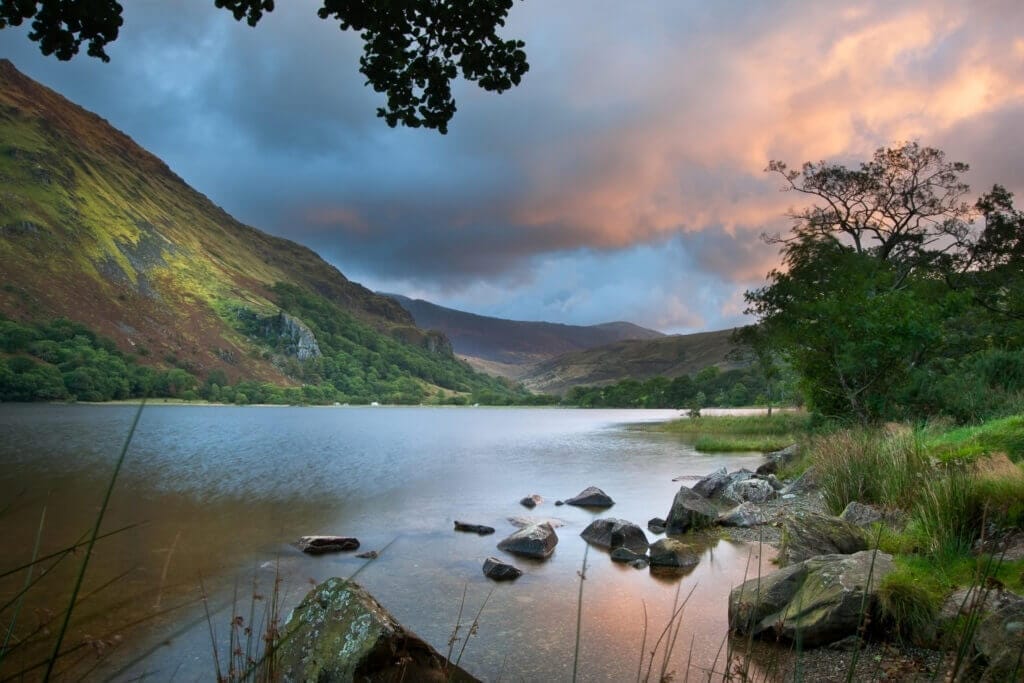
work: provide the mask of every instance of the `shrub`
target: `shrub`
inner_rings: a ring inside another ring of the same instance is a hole
[[[899,570],[886,576],[879,587],[879,605],[883,622],[899,639],[912,642],[920,642],[929,638],[934,632],[936,619],[939,607],[937,597],[920,579],[911,572]]]

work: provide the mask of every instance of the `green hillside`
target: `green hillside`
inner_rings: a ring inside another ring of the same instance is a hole
[[[79,324],[80,347],[117,357],[127,366],[142,366],[163,373],[178,369],[195,378],[198,388],[215,378],[219,387],[248,382],[250,387],[319,387],[309,394],[321,400],[427,400],[464,392],[503,402],[517,392],[506,383],[476,373],[455,358],[444,334],[420,330],[403,307],[350,281],[308,248],[241,224],[173,173],[166,165],[103,120],[21,74],[9,61],[0,60],[0,295],[0,311],[6,319],[2,377],[36,370],[25,363],[51,365],[64,376],[85,366],[41,343],[71,344],[68,339],[50,337],[52,320],[65,319]]]

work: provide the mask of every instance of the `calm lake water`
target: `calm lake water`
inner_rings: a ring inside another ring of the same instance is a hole
[[[200,597],[204,586],[218,640],[225,641],[232,612],[248,615],[254,579],[259,593],[269,595],[279,571],[286,610],[297,603],[315,581],[351,574],[404,624],[444,653],[465,591],[468,621],[494,588],[460,664],[482,680],[567,680],[571,678],[580,572],[586,544],[578,535],[596,517],[615,516],[646,526],[648,518],[666,516],[681,475],[702,475],[718,467],[756,467],[759,454],[699,454],[676,437],[626,428],[630,424],[675,418],[677,411],[384,407],[319,408],[166,406],[146,406],[104,522],[104,532],[137,525],[98,542],[66,644],[77,676],[95,679],[211,680],[215,673],[209,629]],[[43,512],[40,557],[79,541],[89,531],[135,411],[133,406],[1,405],[0,420],[0,573],[30,561]],[[589,551],[582,611],[580,680],[635,680],[647,608],[648,649],[667,621],[677,592],[690,595],[671,666],[681,681],[688,659],[694,669],[723,663],[728,589],[757,572],[758,547],[722,541],[704,549],[701,565],[684,576],[662,576],[612,563],[603,550]],[[82,554],[62,560],[33,586],[20,610],[16,636],[49,644],[18,647],[0,665],[0,680],[13,676],[44,659],[77,569]],[[555,517],[563,522],[555,555],[542,564],[505,556],[495,545],[513,529],[509,516]],[[307,557],[290,545],[301,535],[320,533],[356,535],[364,548],[382,550],[380,558],[369,562],[346,555]],[[592,485],[603,488],[617,503],[604,514],[553,503]],[[482,575],[481,564],[489,554],[510,559],[526,572],[514,583],[494,584]],[[8,604],[27,580],[23,570],[0,580],[0,605]],[[452,532],[454,519],[493,526],[498,533],[482,537]],[[521,497],[537,493],[546,501],[531,512],[517,503]],[[5,634],[13,606],[2,613]]]

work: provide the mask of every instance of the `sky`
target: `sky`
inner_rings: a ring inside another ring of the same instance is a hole
[[[626,320],[674,334],[744,325],[744,291],[760,286],[779,256],[760,236],[787,231],[800,197],[782,192],[780,179],[763,171],[770,160],[859,163],[879,147],[915,140],[972,166],[966,177],[976,196],[998,181],[1024,199],[1024,4],[1018,0],[829,2],[517,0],[500,35],[525,40],[530,68],[519,87],[498,95],[459,81],[454,88],[458,109],[447,136],[426,129],[391,129],[374,114],[381,101],[358,72],[361,40],[316,17],[316,2],[288,0],[252,29],[206,0],[132,0],[126,4],[120,38],[108,48],[109,65],[82,54],[67,64],[40,55],[23,28],[0,30],[0,53],[29,75],[105,118],[169,164],[185,180],[243,222],[314,248],[350,278],[378,291],[395,292],[483,315],[582,324]]]

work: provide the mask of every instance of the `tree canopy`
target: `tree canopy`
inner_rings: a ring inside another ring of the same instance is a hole
[[[500,93],[519,84],[529,67],[521,40],[504,40],[497,34],[515,0],[324,0],[317,13],[321,19],[337,21],[341,30],[357,30],[365,46],[359,69],[374,90],[385,95],[386,105],[376,111],[391,126],[430,127],[444,133],[457,108],[450,84],[458,75],[486,90]],[[0,0],[0,29],[32,21],[28,39],[38,43],[42,53],[64,61],[72,59],[86,43],[88,55],[109,62],[106,46],[116,40],[124,23],[122,5],[115,0]],[[266,13],[274,11],[274,0],[213,0],[216,7],[228,10],[235,19],[256,27]]]
[[[962,178],[968,165],[947,161],[940,150],[909,143],[876,151],[872,159],[855,168],[825,162],[804,164],[798,172],[775,160],[765,170],[782,175],[785,189],[814,198],[812,206],[792,212],[795,223],[789,235],[769,239],[781,245],[782,267],[770,271],[766,286],[746,293],[748,311],[759,318],[758,342],[784,356],[798,374],[803,392],[812,408],[829,416],[871,420],[945,411],[966,420],[1024,403],[1024,338],[1022,334],[1024,279],[1024,216],[1013,207],[1011,194],[998,185],[971,206],[964,200],[969,190]]]

